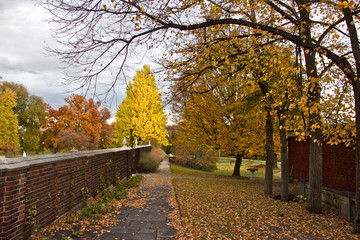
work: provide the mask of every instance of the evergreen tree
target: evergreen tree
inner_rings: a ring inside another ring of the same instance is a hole
[[[154,74],[150,72],[150,66],[145,65],[142,70],[136,72],[132,83],[130,83],[127,89],[126,97],[120,105],[116,113],[115,133],[117,141],[121,144],[124,137],[127,137],[127,142],[133,145],[136,138],[144,143],[145,143],[152,139],[163,145],[168,145],[167,137],[166,122],[167,120],[164,111],[164,107],[161,101],[161,95],[156,86]]]

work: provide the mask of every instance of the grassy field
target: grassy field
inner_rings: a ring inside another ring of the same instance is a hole
[[[220,157],[218,161],[219,164],[225,164],[234,165],[236,160],[235,158],[225,157]],[[263,160],[246,159],[242,159],[242,163],[243,165],[254,164],[265,164],[265,161]],[[278,162],[278,166],[280,166],[280,162]]]
[[[236,159],[234,158],[224,157],[220,157],[218,161],[218,163],[227,164],[234,164]],[[243,159],[242,162],[244,164],[262,164],[265,162],[262,160],[257,160],[247,159]]]
[[[223,178],[237,178],[232,176],[233,171],[234,167],[233,165],[218,165],[216,170],[212,172],[209,172],[198,170],[182,167],[175,164],[171,164],[171,172],[174,174],[186,176],[208,177]],[[257,169],[259,169],[259,170],[255,172],[255,178],[260,179],[264,179],[265,177],[265,167],[263,166]],[[240,169],[240,175],[243,177],[250,177],[251,173],[246,169],[250,166],[246,165],[242,165]],[[278,169],[274,171],[274,179],[280,179],[280,169]]]
[[[183,227],[180,233],[179,239],[360,239],[360,235],[356,235],[352,234],[352,223],[338,217],[334,213],[325,212],[322,214],[311,214],[307,212],[304,203],[294,202],[289,202],[285,203],[268,197],[263,194],[263,188],[260,184],[246,182],[226,181],[223,179],[189,178],[183,177],[173,179],[173,183],[181,212]],[[209,177],[220,176],[216,172],[203,174],[203,172],[171,165],[172,172],[184,176],[211,176]]]

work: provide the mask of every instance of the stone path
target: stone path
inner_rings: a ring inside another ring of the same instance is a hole
[[[137,239],[141,240],[164,239],[174,239],[177,232],[174,228],[169,225],[170,220],[167,214],[173,210],[169,203],[170,192],[172,191],[171,174],[169,168],[169,164],[167,160],[164,160],[161,164],[157,173],[148,174],[144,174],[145,178],[144,181],[137,190],[138,199],[144,200],[145,202],[143,206],[131,207],[123,207],[120,212],[116,217],[120,222],[115,226],[109,228],[101,235],[103,236],[96,238],[104,240],[117,239],[133,240]]]

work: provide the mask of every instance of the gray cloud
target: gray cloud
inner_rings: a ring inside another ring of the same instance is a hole
[[[64,98],[70,95],[70,91],[76,88],[76,85],[68,86],[64,86],[63,83],[65,76],[59,68],[60,64],[58,58],[46,56],[45,46],[47,44],[53,47],[56,46],[56,41],[50,36],[54,33],[50,30],[52,26],[45,21],[51,17],[37,2],[41,0],[0,0],[0,76],[2,76],[4,81],[16,82],[25,85],[30,93],[40,96],[53,107],[57,108],[65,104]],[[134,58],[130,59],[126,72],[126,81],[123,79],[118,81],[113,101],[109,101],[104,103],[114,113],[117,107],[125,96],[126,83],[130,82],[136,70],[140,69],[144,63],[152,63],[143,56],[144,52],[141,54],[134,53]],[[99,82],[105,83],[96,87],[99,92],[106,90],[106,85],[112,82],[117,70],[115,66],[103,75],[99,77]],[[91,91],[87,97],[93,97]]]
[[[69,96],[68,90],[61,84],[63,76],[62,72],[58,69],[59,63],[56,58],[45,56],[45,42],[51,44],[55,42],[51,37],[50,25],[44,21],[48,15],[45,10],[40,7],[36,1],[32,0],[2,0],[0,4],[0,33],[0,73],[4,81],[16,82],[25,85],[30,93],[40,96],[48,103],[55,108],[65,104],[64,98]]]

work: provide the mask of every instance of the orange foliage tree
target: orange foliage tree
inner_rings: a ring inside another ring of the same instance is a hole
[[[45,146],[55,152],[64,149],[74,148],[79,149],[83,148],[86,149],[96,149],[100,147],[105,147],[104,143],[106,143],[110,134],[111,128],[107,123],[107,121],[110,117],[110,112],[106,107],[99,110],[101,104],[100,102],[96,102],[92,99],[87,100],[83,95],[73,94],[64,100],[69,104],[61,107],[57,110],[55,110],[49,106],[47,106],[49,114],[48,125],[46,131],[46,135]],[[67,135],[63,132],[71,132],[72,138],[80,138],[73,143],[77,142],[76,146],[72,146],[64,139]],[[66,143],[65,145],[61,143]]]

